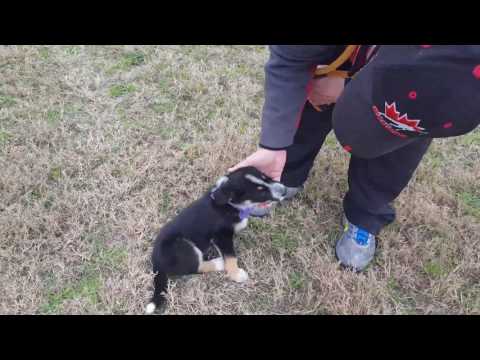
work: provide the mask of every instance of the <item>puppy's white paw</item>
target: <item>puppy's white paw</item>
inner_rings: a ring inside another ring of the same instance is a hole
[[[146,306],[145,313],[148,314],[153,314],[156,308],[155,304],[154,303],[150,303]]]
[[[224,271],[225,267],[224,259],[221,257],[220,257],[210,260],[214,266],[215,267],[215,271]]]
[[[236,282],[241,283],[247,281],[249,277],[246,271],[240,268],[239,268],[237,272],[229,275],[230,279]]]

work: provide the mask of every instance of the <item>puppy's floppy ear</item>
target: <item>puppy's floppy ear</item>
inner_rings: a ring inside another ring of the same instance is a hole
[[[211,192],[211,196],[215,204],[220,206],[225,205],[232,199],[233,195],[233,190],[229,185],[228,180],[229,182],[229,178],[225,176],[223,176],[217,181],[215,186],[212,190]]]

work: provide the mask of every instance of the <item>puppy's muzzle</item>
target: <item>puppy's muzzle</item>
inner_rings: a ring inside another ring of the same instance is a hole
[[[287,193],[287,189],[283,184],[279,183],[274,183],[269,186],[273,198],[279,201],[283,200]]]

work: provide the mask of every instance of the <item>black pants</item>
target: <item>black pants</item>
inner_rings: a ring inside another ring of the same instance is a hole
[[[382,228],[395,220],[395,211],[391,204],[408,184],[425,153],[431,143],[432,139],[419,138],[419,140],[395,151],[374,159],[363,159],[352,156],[350,161],[348,175],[349,190],[345,196],[343,204],[346,217],[352,223],[376,235],[380,232]],[[303,185],[306,181],[315,159],[332,127],[332,108],[319,113],[307,102],[292,146],[287,149],[287,160],[281,180],[286,186],[295,187]]]

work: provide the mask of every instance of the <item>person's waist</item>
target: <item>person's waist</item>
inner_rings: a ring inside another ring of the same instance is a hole
[[[344,64],[345,68],[341,70],[347,70],[352,78],[355,74],[359,71],[367,64],[371,61],[379,49],[380,45],[360,45],[352,55],[347,63]]]
[[[338,73],[340,77],[351,78],[360,70],[372,59],[379,49],[380,45],[347,45],[336,59],[335,61],[328,65],[318,65],[316,75],[321,76],[329,74]],[[353,52],[345,59],[345,53],[350,52],[352,48],[354,48]],[[341,62],[339,65],[335,62]]]

